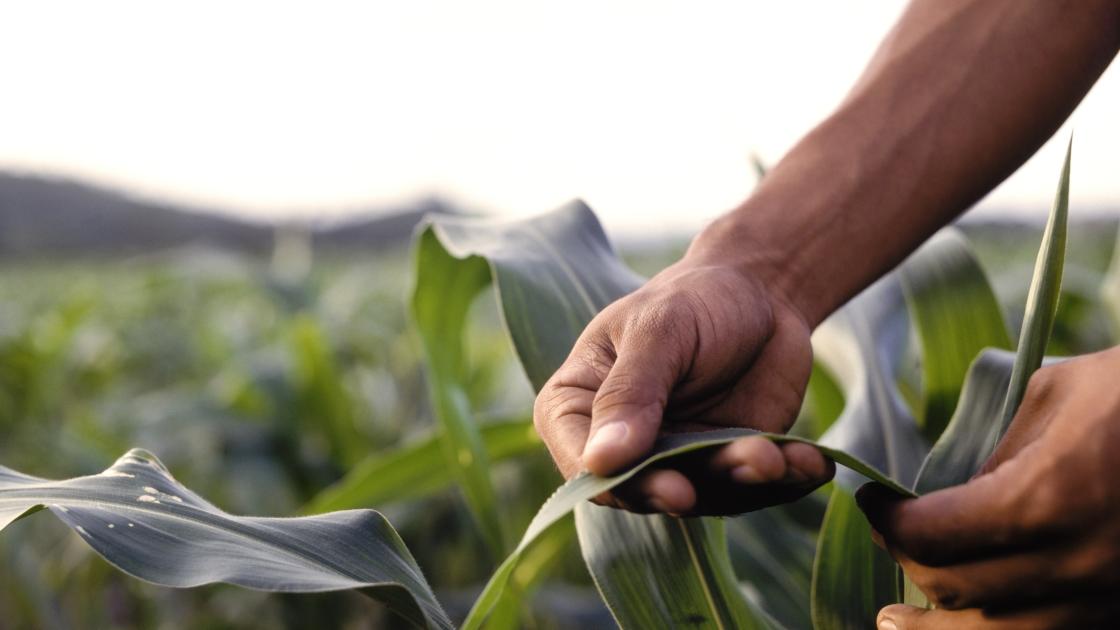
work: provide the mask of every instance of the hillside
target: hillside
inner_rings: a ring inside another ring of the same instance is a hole
[[[79,256],[133,255],[192,245],[257,254],[269,253],[273,245],[274,225],[231,219],[203,208],[191,208],[137,198],[121,192],[61,178],[18,175],[0,172],[0,257]],[[364,218],[311,228],[316,248],[360,251],[397,246],[406,243],[419,219],[427,212],[456,212],[453,207],[437,199],[426,199],[404,207],[378,210]]]

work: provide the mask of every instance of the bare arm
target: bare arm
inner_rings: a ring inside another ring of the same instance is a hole
[[[814,325],[900,261],[929,236],[975,202],[1021,165],[1063,122],[1115,56],[1120,44],[1120,3],[1113,0],[920,0],[913,2],[884,41],[857,84],[836,112],[810,133],[774,168],[756,193],[739,208],[714,224],[695,243],[690,254],[702,259],[731,261],[748,269],[778,267],[774,280]]]
[[[565,477],[585,468],[602,475],[613,472],[647,453],[659,432],[741,426],[771,431],[788,431],[800,407],[811,366],[810,330],[822,319],[901,260],[921,242],[981,197],[1023,162],[1061,124],[1112,59],[1120,45],[1120,2],[1115,0],[915,0],[886,39],[841,107],[791,150],[746,202],[701,233],[684,258],[634,293],[610,305],[588,326],[565,363],[539,393],[534,413],[536,426]],[[796,498],[829,479],[834,469],[815,449],[798,443],[779,446],[758,437],[735,442],[707,459],[644,474],[601,500],[632,509],[685,513],[730,513]]]

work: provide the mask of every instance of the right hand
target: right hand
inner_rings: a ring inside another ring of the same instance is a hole
[[[741,427],[770,432],[786,432],[797,417],[811,368],[810,325],[795,307],[756,276],[693,256],[665,269],[640,289],[605,308],[586,328],[567,359],[538,394],[534,410],[535,426],[566,479],[585,469],[600,476],[619,472],[648,453],[659,434]],[[835,466],[812,446],[796,443],[778,445],[762,437],[745,437],[722,447],[675,458],[669,466],[650,468],[596,501],[634,511],[697,515],[734,514],[793,500],[829,481]]]

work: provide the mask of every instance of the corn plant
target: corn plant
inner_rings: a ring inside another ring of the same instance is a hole
[[[878,608],[892,602],[924,603],[887,554],[874,546],[853,494],[859,484],[873,480],[906,497],[964,482],[983,464],[1015,413],[1030,375],[1041,364],[1054,319],[1061,280],[1068,206],[1069,153],[1039,252],[1015,353],[997,300],[967,241],[953,229],[946,230],[825,322],[812,336],[816,360],[809,389],[809,403],[832,406],[811,425],[797,425],[790,435],[763,434],[746,429],[665,435],[644,460],[614,477],[577,476],[558,487],[515,542],[490,472],[493,462],[542,448],[527,417],[480,422],[467,395],[466,321],[473,302],[492,284],[508,337],[530,382],[538,389],[563,360],[582,329],[598,311],[644,281],[620,261],[591,210],[578,201],[531,220],[501,221],[434,216],[417,231],[411,309],[428,367],[428,391],[437,421],[436,432],[406,448],[361,459],[351,449],[340,456],[356,464],[345,478],[319,495],[298,519],[230,516],[177,482],[152,454],[133,449],[101,474],[53,482],[0,467],[0,528],[46,508],[105,559],[129,575],[167,586],[186,587],[218,582],[283,593],[358,589],[418,628],[454,627],[410,552],[385,517],[370,509],[347,509],[415,498],[449,487],[457,488],[493,558],[502,558],[460,627],[517,627],[520,606],[575,537],[593,583],[619,626],[625,628],[860,628],[872,625]],[[794,504],[727,519],[637,515],[594,505],[588,501],[648,468],[692,451],[714,447],[747,435],[811,443],[841,466],[834,484]],[[921,348],[920,391],[907,391],[903,382],[909,338]],[[314,350],[314,335],[303,329],[296,341]]]

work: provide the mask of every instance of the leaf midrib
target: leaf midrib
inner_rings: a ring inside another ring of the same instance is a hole
[[[673,518],[683,535],[689,555],[700,584],[718,630],[725,630],[725,625],[708,581],[708,576],[701,564],[695,546],[695,542],[692,537],[692,533],[681,518]]]

